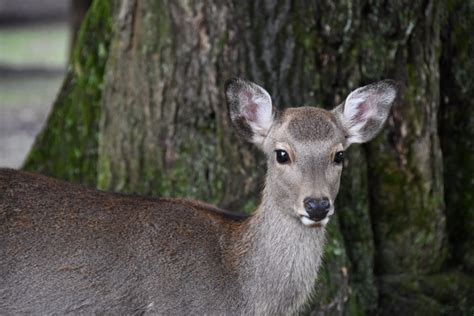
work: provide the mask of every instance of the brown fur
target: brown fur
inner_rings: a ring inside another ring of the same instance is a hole
[[[224,259],[222,250],[231,243],[231,235],[225,234],[230,230],[238,231],[246,217],[228,213],[204,203],[182,200],[162,199],[107,193],[35,174],[7,169],[0,169],[0,294],[0,312],[11,313],[77,311],[83,310],[67,300],[72,297],[79,298],[82,294],[100,307],[99,294],[92,288],[101,287],[101,291],[119,292],[127,278],[145,279],[159,283],[168,279],[155,268],[174,261],[190,266],[187,276],[182,271],[177,275],[183,282],[194,284],[186,278],[193,276],[192,264],[207,265],[209,270],[199,271],[200,277],[194,276],[195,285],[216,288],[225,293],[234,272],[226,270],[220,263]],[[143,290],[131,296],[145,307],[153,300],[154,293]],[[187,306],[183,300],[179,302],[184,306],[154,306],[161,311],[171,311],[184,308],[190,312],[199,310],[199,306]],[[95,309],[125,311],[125,303],[117,297],[114,304]],[[44,301],[43,307],[39,309],[28,302],[15,301],[26,294],[32,300]],[[14,283],[27,285],[21,295],[14,290]],[[52,299],[55,287],[62,287],[62,295]],[[217,310],[227,310],[222,307],[225,302],[211,302]],[[182,256],[187,252],[193,253],[193,257]],[[91,294],[99,295],[96,302]],[[113,276],[112,280],[107,280],[106,275]],[[206,249],[206,253],[201,253],[200,249]],[[11,299],[2,299],[6,295]]]
[[[336,136],[335,131],[336,127],[334,115],[325,110],[313,107],[303,107],[299,108],[290,108],[284,112],[284,120],[288,120],[288,131],[295,140],[302,141],[310,141],[329,139]]]

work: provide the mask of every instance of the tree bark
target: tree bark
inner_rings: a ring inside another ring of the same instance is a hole
[[[461,273],[443,271],[453,265],[446,260],[447,247],[441,150],[438,138],[437,119],[441,91],[450,101],[442,101],[441,125],[443,150],[449,151],[444,162],[444,175],[449,186],[446,191],[449,237],[456,262],[472,268],[472,228],[459,219],[472,220],[472,194],[455,195],[470,181],[469,175],[455,172],[457,165],[471,161],[459,159],[471,148],[471,138],[461,140],[463,129],[472,134],[470,117],[459,111],[459,103],[472,101],[456,92],[463,87],[464,67],[454,65],[466,60],[469,52],[453,36],[455,27],[448,28],[443,35],[451,48],[441,48],[440,33],[444,4],[434,1],[269,1],[238,2],[125,0],[106,6],[104,1],[95,1],[82,28],[83,37],[76,46],[77,55],[45,130],[38,139],[26,165],[30,169],[75,181],[85,182],[106,190],[201,199],[232,210],[251,211],[258,202],[264,171],[263,157],[255,148],[237,138],[231,129],[223,92],[224,79],[239,75],[267,87],[277,108],[306,105],[330,108],[342,103],[351,90],[367,83],[390,77],[401,81],[402,92],[385,131],[369,146],[354,146],[349,150],[337,203],[337,217],[330,222],[324,264],[309,311],[315,314],[370,314],[437,313],[445,303],[445,310],[455,313],[467,310],[472,279]],[[438,292],[446,284],[456,285],[455,297]],[[450,142],[450,133],[458,135],[457,142]],[[460,226],[463,234],[454,233]],[[442,53],[441,78],[439,60]]]
[[[236,35],[229,13],[234,8],[224,5],[194,3],[143,1],[122,1],[115,25],[117,31],[112,39],[111,52],[107,67],[101,127],[102,133],[100,144],[99,187],[128,192],[143,192],[153,194],[194,197],[230,205],[236,201],[244,201],[258,196],[257,184],[252,182],[252,176],[255,172],[255,150],[235,139],[230,129],[222,88],[224,80],[239,71],[237,60],[239,50],[231,45]]]
[[[70,11],[70,31],[71,35],[70,46],[70,54],[72,55],[73,50],[76,41],[83,21],[92,3],[92,0],[71,0]]]
[[[102,88],[105,65],[107,59],[109,42],[111,34],[111,23],[112,13],[107,1],[95,1],[80,30],[62,87],[49,116],[45,127],[37,137],[23,167],[27,170],[34,171],[75,182],[95,185],[97,176],[97,148],[99,129],[98,123],[101,111],[101,104]]]
[[[443,46],[440,63],[441,71],[440,81],[441,95],[441,106],[439,127],[444,158],[445,199],[448,230],[451,243],[452,260],[457,264],[461,264],[466,271],[474,272],[474,184],[473,180],[474,170],[474,80],[472,76],[474,65],[472,61],[474,57],[474,40],[471,33],[474,28],[474,3],[470,1],[453,1],[447,9],[449,15],[443,28],[442,36]]]
[[[382,136],[368,146],[368,152],[370,177],[371,213],[377,250],[376,267],[379,274],[423,273],[437,272],[445,260],[445,223],[442,174],[442,161],[437,129],[437,112],[439,104],[439,68],[438,64],[440,47],[439,31],[441,20],[439,3],[435,1],[417,1],[409,6],[402,4],[394,5],[392,12],[397,12],[397,17],[391,21],[392,29],[386,33],[380,32],[373,42],[374,46],[385,46],[389,57],[384,59],[385,66],[381,69],[404,81],[403,100],[394,107],[392,118]],[[386,42],[388,37],[393,30],[405,37],[395,41]],[[369,57],[366,61],[367,65],[378,62]],[[397,24],[404,21],[404,27],[397,30]]]

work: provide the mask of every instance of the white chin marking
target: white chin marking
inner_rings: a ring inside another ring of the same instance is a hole
[[[329,217],[324,218],[322,221],[320,221],[321,226],[325,226],[329,221]]]
[[[301,222],[306,226],[314,226],[323,227],[329,222],[329,218],[327,217],[320,221],[314,221],[309,218],[305,216],[301,216],[303,217],[300,217]]]
[[[301,216],[303,217],[300,217],[301,222],[306,226],[312,226],[316,224],[316,222],[312,220],[305,216]]]

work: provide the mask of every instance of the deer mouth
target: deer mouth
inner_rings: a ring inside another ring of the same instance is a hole
[[[319,219],[313,218],[315,219],[312,219],[308,216],[304,215],[300,215],[300,221],[301,221],[303,225],[311,227],[324,227],[329,221],[329,216]]]

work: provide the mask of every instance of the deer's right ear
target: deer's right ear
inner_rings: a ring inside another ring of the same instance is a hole
[[[251,82],[239,78],[235,78],[227,81],[225,86],[226,100],[229,108],[229,112],[232,123],[237,132],[247,140],[256,144],[261,144],[268,133],[273,122],[275,111],[272,104],[271,98],[267,91],[261,87]]]

